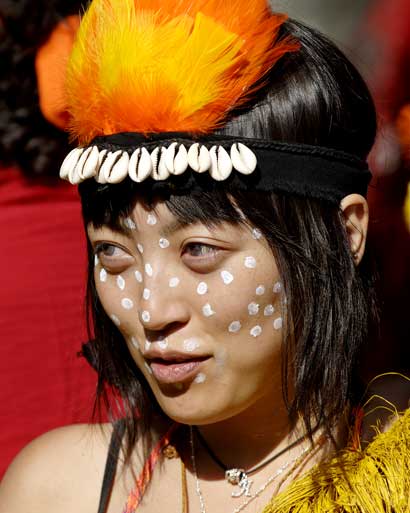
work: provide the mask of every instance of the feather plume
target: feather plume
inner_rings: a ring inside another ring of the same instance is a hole
[[[80,144],[86,144],[97,135],[105,135],[125,131],[148,133],[178,131],[203,134],[211,132],[222,125],[231,110],[244,104],[262,84],[263,78],[281,56],[288,52],[297,50],[299,44],[289,39],[278,40],[278,31],[287,16],[272,14],[264,0],[157,0],[94,0],[84,16],[68,66],[66,87],[71,123],[70,130],[73,138],[77,138]]]

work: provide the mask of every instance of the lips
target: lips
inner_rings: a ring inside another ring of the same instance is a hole
[[[151,359],[149,363],[153,374],[157,381],[166,384],[179,383],[193,379],[199,371],[202,364],[210,358],[209,356],[194,357],[192,356],[184,356],[180,355],[171,357],[169,354],[159,358],[159,357]]]

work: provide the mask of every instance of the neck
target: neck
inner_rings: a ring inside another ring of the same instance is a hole
[[[235,467],[248,470],[284,449],[304,433],[298,429],[291,430],[286,409],[283,403],[269,405],[268,398],[263,397],[246,410],[237,415],[225,420],[208,425],[197,427],[200,433],[217,457],[229,468]],[[202,453],[206,452],[197,440],[198,451]]]

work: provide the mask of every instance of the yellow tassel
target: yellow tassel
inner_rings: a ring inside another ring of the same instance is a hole
[[[348,449],[328,462],[320,464],[303,477],[294,481],[286,490],[275,497],[264,509],[262,513],[410,513],[410,409],[397,420],[387,432],[378,434],[365,450],[355,449]]]

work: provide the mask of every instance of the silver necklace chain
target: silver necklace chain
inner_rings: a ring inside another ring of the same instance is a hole
[[[282,466],[271,476],[268,479],[253,495],[248,495],[249,498],[233,510],[233,513],[238,513],[244,509],[254,500],[265,491],[265,489],[291,465],[293,464],[305,454],[310,449],[307,447],[294,458],[288,461]],[[196,491],[200,504],[200,513],[206,513],[205,503],[200,484],[197,472],[194,439],[193,429],[190,425],[190,438],[191,454],[192,466],[195,479]]]
[[[193,429],[191,425],[190,427],[190,436],[191,456],[192,464],[196,487],[196,492],[199,499],[200,505],[200,513],[206,513],[205,503],[204,500],[197,472],[196,464],[195,449],[194,442]]]

